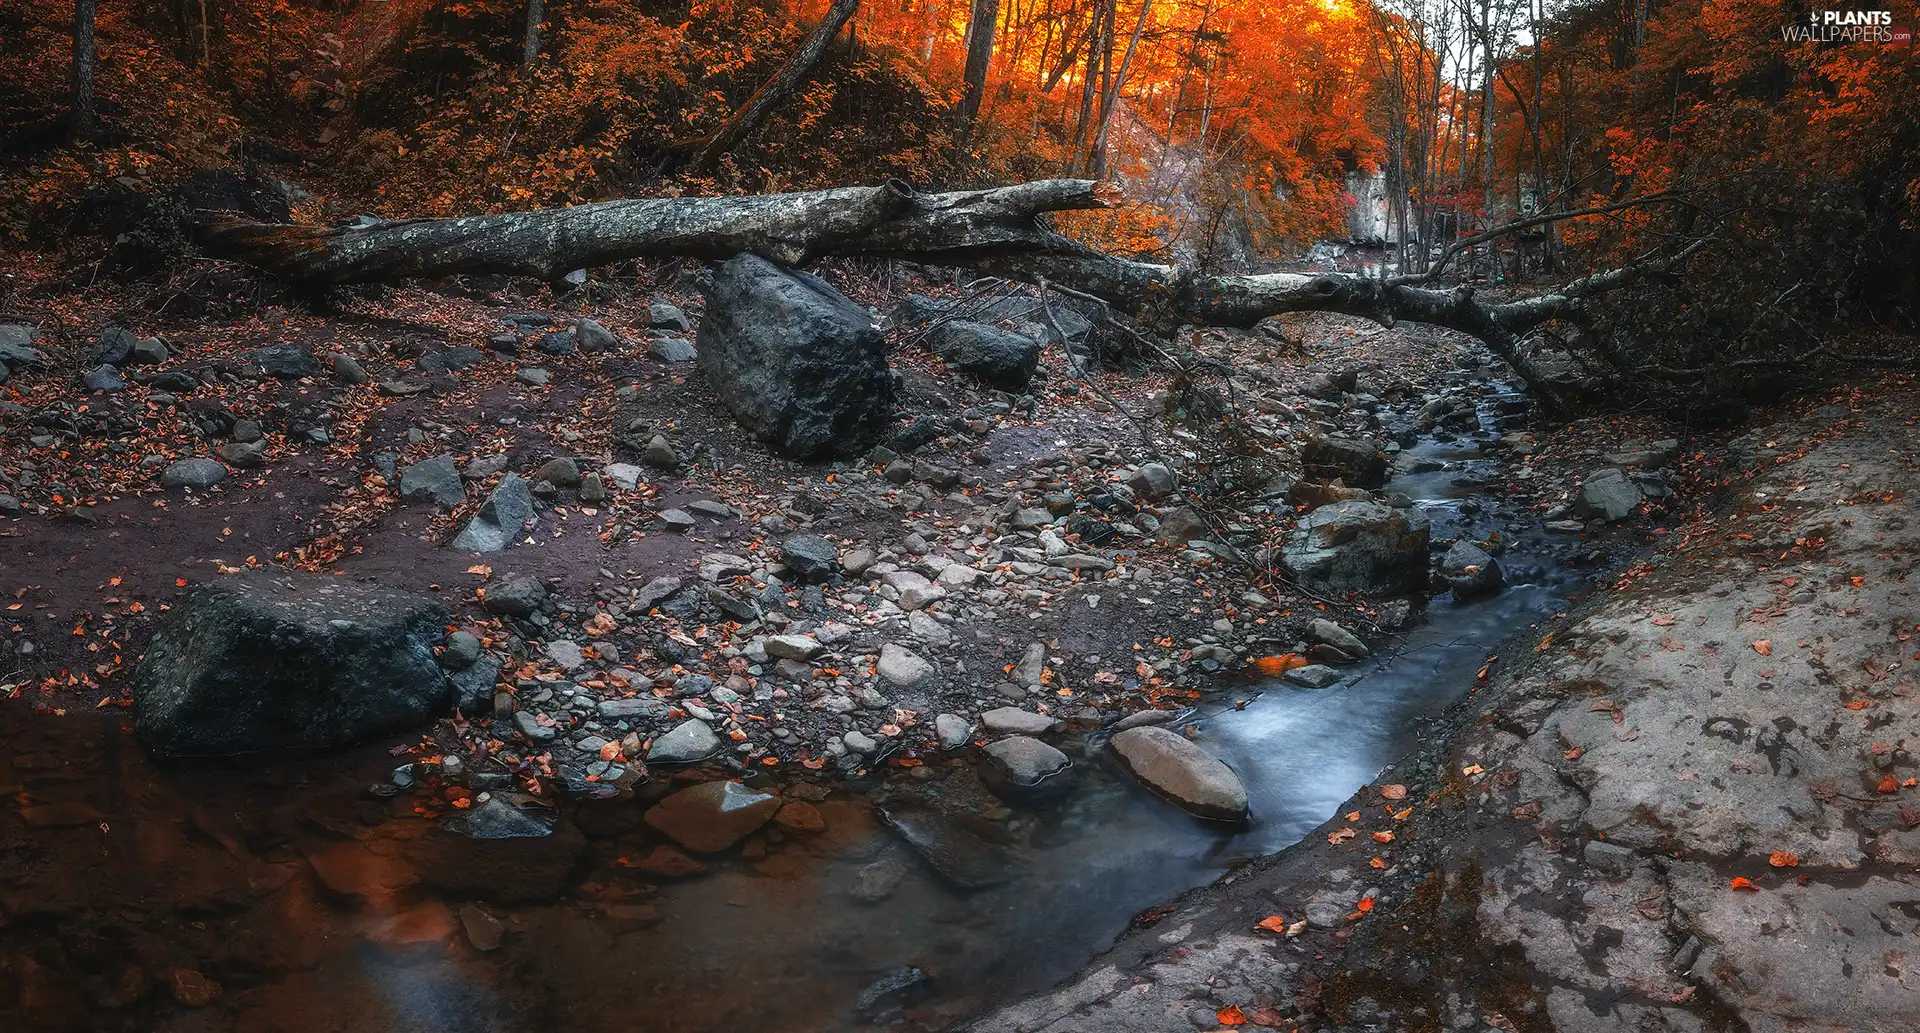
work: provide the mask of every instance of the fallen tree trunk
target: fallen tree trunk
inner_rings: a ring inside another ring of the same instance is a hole
[[[1555,320],[1580,320],[1587,299],[1667,271],[1693,249],[1665,262],[1647,262],[1585,277],[1548,294],[1505,303],[1485,303],[1469,288],[1436,289],[1409,282],[1338,273],[1202,276],[1174,267],[1113,258],[1059,234],[1044,219],[1051,212],[1105,208],[1121,202],[1116,188],[1088,180],[1046,180],[993,189],[921,194],[901,182],[779,195],[621,200],[564,208],[440,220],[363,221],[333,228],[226,221],[202,234],[209,249],[254,264],[292,283],[319,285],[486,272],[530,275],[556,283],[570,270],[641,257],[725,258],[751,251],[794,266],[825,256],[863,256],[977,268],[1066,287],[1133,313],[1154,309],[1188,325],[1249,327],[1275,315],[1313,311],[1348,314],[1384,323],[1417,322],[1453,329],[1480,338],[1552,406],[1564,402],[1560,389],[1531,362],[1518,342],[1530,330]]]

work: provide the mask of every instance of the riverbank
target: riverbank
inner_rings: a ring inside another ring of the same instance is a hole
[[[1913,681],[1904,671],[1916,632],[1910,558],[1920,546],[1909,518],[1916,389],[1900,379],[1830,393],[1775,414],[1715,451],[1727,492],[1709,518],[1675,529],[1663,547],[1456,707],[1443,734],[1343,803],[1337,816],[1291,849],[1186,897],[1055,992],[1000,1010],[970,1027],[978,1031],[1159,1030],[1186,1028],[1629,1030],[1909,1029],[1920,1022],[1908,949],[1916,848]]]

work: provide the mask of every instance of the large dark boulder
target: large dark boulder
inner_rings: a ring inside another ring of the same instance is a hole
[[[867,312],[815,276],[784,268],[750,253],[729,260],[714,278],[697,336],[697,368],[735,420],[751,434],[785,457],[805,459],[862,453],[878,441],[893,417],[894,389],[882,335],[872,325]]]
[[[225,578],[194,589],[166,614],[135,675],[134,704],[136,733],[157,756],[182,758],[243,755],[271,751],[308,751],[339,747],[414,728],[448,705],[452,690],[433,653],[449,617],[438,602],[424,597],[335,578],[278,573],[272,577],[248,574]]]
[[[1302,449],[1302,460],[1309,478],[1322,481],[1342,480],[1347,487],[1374,488],[1383,486],[1387,480],[1388,464],[1387,457],[1368,443],[1338,436],[1324,436],[1307,439]]]
[[[1025,390],[1035,374],[1041,349],[1039,341],[1031,337],[975,322],[953,321],[937,325],[928,335],[929,346],[954,369],[993,387],[1016,392]]]

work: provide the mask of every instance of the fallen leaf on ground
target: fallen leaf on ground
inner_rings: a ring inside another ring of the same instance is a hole
[[[1483,773],[1484,769],[1481,765],[1474,764],[1462,768],[1462,775],[1469,777]]]
[[[1794,867],[1798,865],[1799,859],[1795,854],[1780,850],[1774,850],[1770,856],[1769,864],[1774,867]]]
[[[1383,858],[1375,857],[1369,860],[1369,866],[1376,870],[1384,870],[1387,866]]]
[[[1327,839],[1330,844],[1338,844],[1354,838],[1357,833],[1352,828],[1343,828],[1328,834]]]
[[[1307,659],[1290,653],[1277,656],[1260,657],[1253,664],[1261,673],[1272,676],[1278,676],[1289,670],[1308,665]]]
[[[1356,905],[1356,908],[1359,912],[1364,913],[1370,912],[1375,905],[1375,899],[1370,896],[1362,898]]]
[[[1390,831],[1377,831],[1371,834],[1374,841],[1382,843],[1392,842],[1394,838],[1394,834]]]
[[[1229,1005],[1216,1012],[1216,1020],[1226,1026],[1236,1026],[1245,1024],[1247,1020],[1241,1009],[1235,1005]]]
[[[1256,928],[1284,935],[1288,924],[1282,915],[1271,915],[1257,923]]]
[[[1730,889],[1735,891],[1750,892],[1758,892],[1760,888],[1745,877],[1736,876],[1730,881]]]
[[[1380,794],[1384,799],[1397,801],[1405,798],[1407,794],[1407,787],[1402,784],[1390,784],[1380,787]]]
[[[1899,782],[1890,775],[1882,778],[1878,784],[1877,791],[1884,794],[1898,793],[1900,787]]]
[[[1753,650],[1760,655],[1770,655],[1772,650],[1770,639],[1755,640],[1751,643]]]

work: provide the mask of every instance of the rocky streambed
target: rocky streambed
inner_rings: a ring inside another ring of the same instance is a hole
[[[1545,528],[1516,496],[1513,439],[1525,403],[1483,372],[1455,374],[1453,388],[1416,411],[1374,404],[1379,431],[1402,442],[1381,487],[1323,505],[1393,539],[1419,527],[1446,547],[1412,562],[1365,565],[1395,582],[1423,580],[1431,557],[1448,590],[1422,607],[1386,606],[1365,643],[1324,620],[1303,640],[1263,645],[1320,661],[1270,681],[1221,682],[1185,707],[1143,711],[1116,723],[1111,713],[1019,705],[1048,682],[1045,652],[1010,665],[1006,703],[932,723],[943,749],[888,757],[884,730],[836,735],[839,780],[735,766],[731,782],[698,765],[731,746],[712,729],[748,721],[711,679],[689,693],[588,700],[588,714],[614,731],[563,740],[581,759],[562,764],[536,747],[557,737],[566,699],[533,684],[497,712],[491,742],[510,745],[509,771],[466,771],[471,759],[499,753],[479,728],[455,724],[460,750],[364,749],[296,765],[210,770],[155,767],[105,719],[41,726],[10,710],[5,734],[34,840],[10,848],[0,910],[11,938],[63,925],[83,929],[59,965],[29,951],[7,955],[34,1023],[56,1029],[110,1014],[129,1028],[520,1030],[529,1028],[822,1029],[949,1026],[1011,998],[1045,989],[1181,893],[1297,841],[1378,771],[1420,744],[1424,722],[1473,689],[1505,639],[1562,611],[1587,589],[1605,550]],[[405,632],[420,619],[402,604],[389,629],[380,613],[317,623],[310,663],[324,663],[329,642]],[[514,620],[546,621],[553,611],[541,584],[492,583],[486,609]],[[376,732],[364,714],[328,710],[283,733],[318,747]],[[891,645],[877,653],[871,684],[903,688],[931,675],[924,657]],[[827,635],[770,635],[762,662],[806,665]],[[942,571],[889,584],[904,611],[956,582]],[[460,669],[486,658],[480,636],[458,631],[437,648]],[[1174,752],[1174,775],[1107,745],[1125,727],[1142,748]],[[659,733],[639,743],[617,738],[618,722],[655,722]],[[545,650],[561,666],[609,660],[601,645],[562,655]],[[205,915],[180,931],[156,932],[157,915]],[[1372,455],[1319,457],[1330,469]]]

